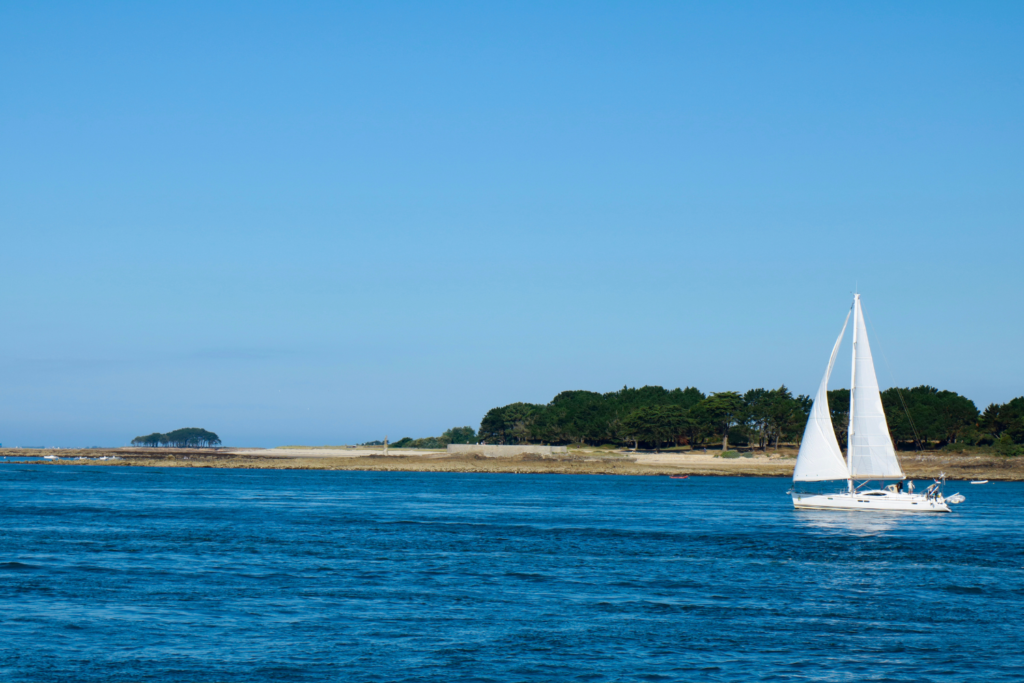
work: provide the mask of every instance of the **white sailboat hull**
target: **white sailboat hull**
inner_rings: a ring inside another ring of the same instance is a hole
[[[796,492],[792,493],[794,508],[799,509],[832,510],[847,510],[877,512],[893,511],[923,513],[951,512],[942,495],[930,498],[923,494],[896,493],[888,491],[871,491],[851,494],[847,492],[828,494],[809,494]]]

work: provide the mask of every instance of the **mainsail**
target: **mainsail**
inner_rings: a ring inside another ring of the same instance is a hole
[[[901,479],[905,478],[895,454],[886,421],[858,293],[854,302],[853,361],[849,435],[848,464],[851,478],[860,480],[879,479]]]
[[[835,343],[826,372],[815,396],[798,455],[793,477],[793,481],[818,481],[847,479],[850,475],[835,435],[827,399],[828,382],[850,317],[848,313],[841,332]]]

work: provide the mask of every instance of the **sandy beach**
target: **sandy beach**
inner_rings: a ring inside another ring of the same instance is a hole
[[[796,449],[743,454],[739,457],[723,458],[715,451],[651,452],[610,451],[605,449],[570,449],[567,454],[557,456],[519,455],[508,457],[485,457],[481,455],[450,455],[443,451],[390,449],[386,456],[381,448],[305,448],[287,447],[270,449],[147,449],[133,448],[111,449],[47,450],[0,449],[0,464],[19,457],[53,455],[59,459],[44,461],[51,464],[94,466],[133,466],[390,471],[591,474],[646,476],[681,474],[700,476],[746,476],[791,477],[795,462]],[[1024,458],[1005,458],[996,456],[923,452],[901,454],[900,461],[908,477],[919,479],[933,478],[944,472],[949,480],[1024,481]]]

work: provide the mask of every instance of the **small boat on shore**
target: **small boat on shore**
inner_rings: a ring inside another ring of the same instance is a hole
[[[672,479],[684,480],[689,478],[689,475],[670,475],[668,476]]]

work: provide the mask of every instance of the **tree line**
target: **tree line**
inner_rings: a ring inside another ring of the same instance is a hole
[[[450,444],[472,444],[478,441],[475,430],[469,426],[455,427],[445,431],[440,437],[429,437],[418,439],[413,439],[409,437],[404,437],[390,445],[395,448],[410,448],[441,449],[445,448]]]
[[[746,445],[754,438],[761,447],[791,439],[806,421],[811,399],[805,396],[794,397],[785,386],[772,390],[758,389],[742,394],[730,391],[706,395],[695,387],[667,390],[659,386],[646,386],[640,389],[625,387],[619,391],[602,394],[586,391],[570,391],[559,393],[548,405],[517,403],[489,410],[481,422],[480,439],[492,443],[579,443],[591,445],[610,444],[652,447],[658,450],[667,443],[672,445],[720,443],[725,451],[731,442],[735,445]]]
[[[799,443],[813,402],[808,395],[793,395],[784,385],[776,389],[754,388],[742,394],[730,391],[707,395],[693,387],[669,390],[659,387],[625,388],[614,392],[567,391],[559,394],[547,404],[514,403],[489,410],[483,418],[476,439],[487,443],[508,444],[540,443],[632,446],[659,449],[667,445],[718,446],[727,451],[730,446],[777,447],[781,443]],[[954,444],[964,446],[989,445],[1010,456],[1024,451],[1024,396],[980,412],[972,401],[954,392],[923,386],[911,388],[891,388],[882,393],[882,400],[893,442],[900,449],[920,449]],[[838,389],[828,393],[834,428],[840,445],[845,448],[849,418],[849,389]]]
[[[144,436],[137,437],[130,442],[134,446],[191,448],[206,447],[211,447],[222,444],[217,434],[200,428],[183,428],[166,433],[154,433]]]

